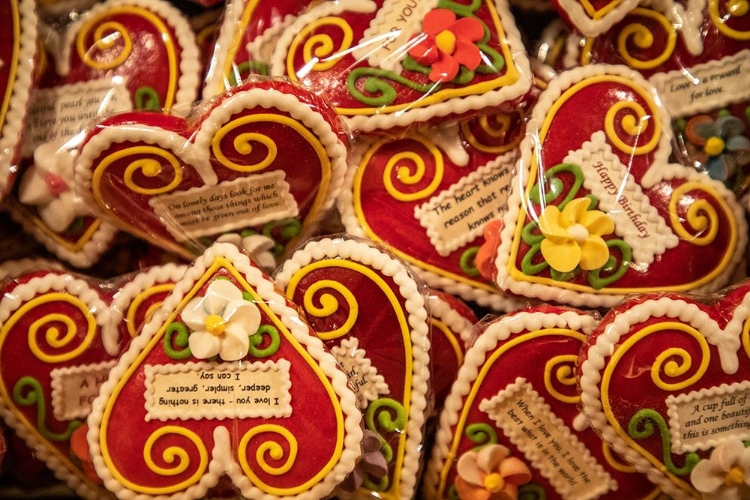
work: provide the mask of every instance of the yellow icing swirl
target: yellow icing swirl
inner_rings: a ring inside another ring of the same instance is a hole
[[[320,306],[316,306],[313,300],[317,292],[326,288],[335,290],[342,295],[347,304],[348,312],[346,321],[341,326],[330,331],[324,332],[316,330],[317,336],[324,340],[329,340],[341,337],[349,333],[357,320],[358,314],[358,303],[356,298],[352,292],[343,284],[330,280],[321,280],[314,283],[304,292],[303,303],[306,312],[312,316],[320,318],[329,316],[335,313],[339,308],[339,302],[335,296],[329,293],[323,293],[318,299]]]
[[[561,355],[550,358],[545,365],[544,376],[545,387],[551,396],[564,403],[571,404],[578,404],[580,398],[575,390],[576,379],[574,371],[577,355]],[[564,395],[555,388],[555,381],[560,384],[573,388],[574,395]],[[555,379],[553,382],[553,372]]]
[[[476,149],[488,153],[501,154],[515,148],[520,142],[522,136],[513,137],[510,141],[506,136],[511,130],[513,120],[509,114],[501,113],[490,117],[483,116],[475,121],[483,133],[490,137],[507,140],[494,145],[483,143],[473,132],[469,121],[462,121],[460,125],[462,133],[467,142]]]
[[[708,8],[711,19],[713,23],[722,34],[732,39],[744,41],[750,40],[750,31],[742,31],[732,28],[727,25],[727,21],[733,18],[745,17],[750,11],[750,3],[746,0],[724,0],[724,5],[726,13],[722,14],[720,11],[720,0],[709,0]]]
[[[352,47],[353,37],[353,31],[350,25],[342,18],[330,16],[315,20],[299,32],[292,42],[287,57],[287,74],[293,81],[302,76],[296,73],[294,59],[303,40],[305,40],[302,50],[304,65],[300,70],[305,72],[314,71],[325,71],[333,67],[347,52]],[[323,27],[332,27],[340,29],[343,35],[338,47],[330,35],[323,33],[318,33],[311,36],[311,33]]]
[[[636,8],[630,14],[634,17],[639,16],[654,19],[667,35],[664,50],[655,57],[649,60],[643,60],[635,58],[628,50],[628,42],[632,41],[638,48],[647,49],[653,46],[655,40],[654,33],[645,25],[634,22],[624,27],[617,37],[617,48],[620,55],[630,67],[640,70],[645,70],[657,68],[668,60],[674,52],[677,40],[677,31],[669,20],[662,14],[652,10],[641,8]]]
[[[618,149],[627,155],[644,155],[654,150],[658,144],[661,133],[661,126],[659,120],[655,118],[657,109],[653,102],[648,98],[649,111],[645,110],[640,104],[632,101],[620,101],[613,105],[608,111],[605,118],[605,132],[610,142]],[[651,139],[645,144],[638,146],[627,144],[619,135],[619,130],[635,138],[639,143],[641,136],[651,132]],[[617,119],[621,116],[619,126],[617,128]],[[625,114],[620,113],[625,110]]]
[[[277,476],[287,474],[296,461],[298,450],[298,443],[291,431],[279,425],[267,424],[261,424],[248,431],[242,438],[239,445],[239,462],[243,470],[253,483],[266,493],[277,495],[295,494],[299,488],[289,490],[273,487],[264,483],[257,475],[254,470],[255,466],[251,466],[247,458],[247,449],[250,439],[262,433],[274,434],[284,439],[287,445],[287,450],[276,441],[270,440],[264,442],[256,449],[255,458],[258,467],[267,474]],[[266,454],[275,461],[285,460],[278,466],[272,466],[266,459]]]
[[[154,445],[160,438],[168,434],[178,435],[187,438],[196,448],[199,454],[199,462],[194,473],[187,479],[179,483],[166,487],[143,487],[127,482],[128,487],[137,491],[150,494],[166,494],[180,491],[198,482],[206,470],[208,462],[208,453],[200,437],[192,431],[180,426],[163,426],[150,435],[144,446],[143,457],[148,469],[160,476],[173,476],[184,473],[191,465],[190,453],[185,449],[175,445],[167,447],[162,453],[162,459],[171,467],[163,467],[155,463],[152,457]]]
[[[167,294],[174,288],[174,283],[167,283],[151,287],[137,295],[133,300],[128,308],[126,316],[127,320],[127,331],[131,337],[137,336],[139,326],[136,316],[138,311],[143,303],[151,297],[160,293]],[[148,322],[154,311],[160,307],[163,302],[157,301],[150,306],[144,315],[144,322]]]
[[[701,246],[710,245],[716,238],[719,227],[719,218],[716,208],[706,199],[695,199],[686,195],[691,191],[703,191],[708,193],[716,200],[716,194],[709,187],[697,182],[688,182],[678,187],[674,190],[670,199],[669,208],[671,225],[680,238],[694,245]],[[683,220],[677,209],[677,201],[691,199],[686,215]],[[686,230],[682,223],[684,219],[698,234],[692,234]]]
[[[163,162],[153,158],[140,158],[132,162],[126,167],[123,178],[125,184],[132,192],[148,196],[158,195],[172,191],[179,186],[183,177],[183,171],[179,160],[170,152],[161,148],[152,146],[136,146],[121,150],[108,156],[97,165],[92,176],[92,185],[97,201],[102,199],[100,190],[101,180],[105,170],[118,160],[137,155],[153,155],[165,160],[174,173],[170,182],[164,186],[153,188],[146,188],[139,185],[133,180],[134,175],[138,172],[147,177],[153,178],[161,174],[163,169]]]
[[[92,46],[87,48],[85,44],[85,40],[88,30],[84,29],[79,32],[76,41],[76,48],[79,56],[86,65],[99,70],[107,70],[115,68],[121,65],[131,55],[133,47],[133,42],[125,26],[118,22],[110,21],[98,25],[93,34],[94,42]],[[92,48],[103,52],[112,49],[116,44],[118,40],[122,40],[123,46],[119,53],[114,57],[100,60],[92,57]],[[85,27],[90,29],[92,22]]]
[[[394,199],[405,202],[410,202],[426,198],[432,195],[441,183],[444,172],[444,162],[442,154],[438,148],[423,136],[414,136],[413,139],[421,143],[431,154],[435,165],[435,171],[429,185],[423,189],[412,193],[400,191],[394,183],[394,178],[406,186],[411,186],[423,181],[427,173],[425,160],[419,153],[411,151],[405,151],[395,154],[388,160],[383,173],[383,181],[385,189]],[[380,143],[374,149],[379,149]]]

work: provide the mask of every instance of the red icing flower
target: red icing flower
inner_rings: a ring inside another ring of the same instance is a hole
[[[436,82],[449,81],[456,77],[459,71],[459,64],[473,71],[478,67],[482,59],[481,53],[475,42],[481,39],[484,35],[484,29],[480,21],[471,17],[466,17],[458,19],[453,11],[445,9],[436,9],[429,12],[425,17],[423,23],[423,32],[411,39],[416,44],[407,51],[419,64],[432,67],[429,77],[431,81]]]

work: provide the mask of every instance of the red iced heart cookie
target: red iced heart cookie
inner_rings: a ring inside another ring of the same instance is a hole
[[[286,76],[328,97],[352,130],[365,132],[403,127],[415,122],[454,120],[458,116],[478,114],[520,97],[529,90],[531,79],[528,65],[513,18],[505,1],[480,1],[467,5],[451,2],[438,5],[433,2],[402,3],[397,0],[346,0],[339,2],[315,3],[286,27],[277,39],[270,62],[270,74]]]
[[[511,194],[503,221],[495,264],[497,284],[503,289],[521,295],[577,305],[612,306],[629,293],[659,290],[707,292],[717,290],[728,282],[741,259],[747,239],[747,227],[740,207],[725,186],[683,166],[668,163],[670,148],[669,120],[649,85],[638,74],[623,67],[593,65],[560,74],[540,96],[529,123]]]
[[[405,264],[370,243],[351,239],[324,239],[310,242],[293,254],[275,277],[292,302],[302,306],[314,330],[334,355],[357,389],[357,402],[365,417],[366,429],[377,436],[381,444],[383,471],[376,477],[359,470],[360,494],[374,494],[403,499],[413,499],[417,483],[428,403],[430,341],[427,307],[419,286]]]
[[[362,141],[352,153],[345,188],[338,199],[344,225],[349,233],[387,244],[396,254],[412,264],[420,275],[430,286],[499,310],[512,310],[519,307],[515,301],[504,296],[486,279],[479,274],[475,261],[478,249],[484,243],[483,228],[488,221],[498,216],[504,208],[508,196],[517,147],[523,135],[524,110],[479,118],[454,126],[412,133],[399,138],[385,138]]]
[[[3,0],[0,4],[0,30],[3,34],[0,44],[0,198],[4,197],[13,185],[15,179],[20,158],[21,136],[25,123],[28,99],[32,84],[32,76],[36,55],[37,21],[34,0]]]
[[[91,267],[112,245],[116,232],[113,226],[94,217],[75,191],[73,181],[75,152],[91,120],[114,112],[134,109],[165,110],[191,104],[197,95],[200,70],[197,45],[190,26],[177,9],[160,0],[107,0],[82,13],[59,35],[47,29],[49,46],[40,63],[40,83],[33,96],[23,148],[23,155],[29,166],[20,180],[17,194],[9,205],[10,213],[32,235],[60,258],[78,267]]]
[[[621,20],[634,8],[638,6],[640,0],[552,0],[552,3],[566,22],[577,31],[587,36],[596,36],[604,32]]]
[[[491,494],[534,494],[534,498],[589,500],[599,498],[631,500],[657,497],[654,486],[643,475],[635,473],[619,460],[588,425],[579,409],[574,374],[575,361],[587,335],[597,323],[597,318],[575,310],[542,306],[498,318],[484,325],[474,344],[467,350],[466,357],[443,410],[432,456],[426,472],[424,487],[425,497],[437,499],[459,498],[467,500],[486,498]]]
[[[592,424],[615,449],[673,498],[682,500],[697,498],[746,498],[749,471],[742,441],[750,438],[747,415],[750,410],[750,363],[749,318],[750,314],[750,284],[744,282],[721,298],[707,297],[707,302],[698,302],[697,297],[672,294],[648,295],[632,298],[610,312],[592,334],[579,360],[579,381],[584,409]],[[741,463],[736,462],[744,451],[745,457]]]
[[[324,498],[353,468],[360,453],[361,415],[355,404],[356,397],[335,360],[269,278],[253,265],[247,256],[229,243],[216,243],[194,262],[122,357],[102,387],[90,418],[88,439],[95,469],[109,489],[120,497],[202,499],[225,473],[245,498],[270,499],[298,495],[313,499]]]
[[[246,84],[207,104],[205,110],[194,120],[142,112],[117,115],[99,125],[84,141],[76,165],[76,187],[93,209],[119,227],[184,257],[188,257],[203,246],[206,237],[214,239],[224,233],[234,233],[248,251],[259,254],[268,250],[279,256],[292,238],[312,229],[338,193],[346,166],[346,137],[334,112],[321,100],[304,90],[281,81],[263,80]]]

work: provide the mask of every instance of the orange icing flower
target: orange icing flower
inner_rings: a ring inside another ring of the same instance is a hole
[[[541,244],[541,251],[544,258],[552,268],[562,273],[573,271],[579,264],[582,270],[595,270],[605,265],[609,256],[609,250],[602,236],[612,233],[614,229],[614,222],[606,213],[596,210],[587,210],[591,202],[588,198],[580,198],[569,202],[561,212],[556,206],[547,206],[539,220],[539,227],[545,238]]]
[[[486,224],[483,231],[483,235],[485,239],[484,244],[479,249],[475,258],[475,265],[481,276],[490,281],[494,280],[493,274],[495,270],[494,265],[494,260],[501,242],[500,237],[500,233],[503,227],[502,221],[498,219],[494,219]]]
[[[457,465],[458,476],[456,480],[457,493],[462,500],[518,500],[518,487],[529,482],[532,477],[531,471],[526,464],[516,457],[510,457],[510,452],[506,446],[494,444],[483,447],[477,451],[473,450],[464,453],[459,459]]]
[[[482,56],[480,51],[476,44],[484,35],[484,29],[480,21],[471,17],[466,17],[458,19],[453,11],[445,9],[434,9],[425,16],[423,23],[423,33],[412,38],[412,43],[417,42],[407,52],[420,64],[432,67],[429,77],[432,82],[450,81],[458,75],[460,64],[472,71],[481,64]]]
[[[101,480],[96,473],[94,465],[89,452],[87,437],[88,425],[84,424],[77,428],[72,434],[70,440],[70,452],[80,463],[81,469],[86,477],[96,484],[103,484]]]

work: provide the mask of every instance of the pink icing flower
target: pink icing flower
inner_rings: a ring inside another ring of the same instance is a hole
[[[484,35],[484,29],[480,21],[471,17],[466,17],[458,19],[453,11],[445,9],[434,9],[425,16],[423,23],[423,33],[412,38],[413,45],[408,52],[419,64],[432,67],[429,77],[432,82],[450,81],[458,75],[460,64],[473,71],[478,67],[482,59],[481,53],[476,44]]]
[[[510,451],[504,446],[495,444],[483,447],[477,451],[473,450],[465,453],[459,458],[457,465],[458,476],[455,483],[459,497],[463,500],[518,500],[518,487],[529,482],[532,477],[531,471],[526,464],[516,457],[510,457]]]

